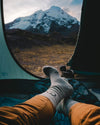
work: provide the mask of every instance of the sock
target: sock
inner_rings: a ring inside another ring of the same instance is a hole
[[[62,78],[60,76],[58,72],[55,68],[49,66],[45,66],[43,69],[43,71],[49,78],[50,76],[51,84],[51,85],[49,89],[45,92],[40,95],[42,95],[46,97],[51,101],[54,106],[55,108],[61,100],[66,97],[68,97],[72,94],[73,90],[73,87],[66,81]]]
[[[56,109],[58,112],[62,113],[66,116],[68,116],[70,109],[74,104],[78,103],[78,102],[74,100],[69,98],[69,100],[67,97],[66,99],[62,99],[60,103],[58,105]]]

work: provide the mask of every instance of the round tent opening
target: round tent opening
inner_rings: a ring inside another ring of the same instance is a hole
[[[79,21],[80,17],[72,14],[74,7],[68,9],[68,5],[65,6],[62,0],[61,4],[60,4],[56,1],[51,4],[47,4],[45,5],[42,1],[41,3],[41,7],[39,2],[34,1],[30,1],[30,0],[23,3],[20,1],[12,1],[10,5],[8,1],[4,0],[3,3],[3,7],[4,15],[3,13],[4,19],[4,28],[6,40],[8,47],[10,50],[17,63],[27,71],[36,76],[41,77],[45,77],[42,71],[42,67],[46,65],[51,65],[59,69],[60,66],[65,65],[68,63],[74,52],[80,25]],[[81,13],[82,0],[81,2],[78,11]],[[64,6],[66,7],[62,7],[62,3]],[[23,8],[22,4],[24,4]],[[17,8],[19,9],[14,9]]]

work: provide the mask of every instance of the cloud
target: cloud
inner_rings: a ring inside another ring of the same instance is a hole
[[[25,16],[33,14],[35,11],[40,10],[40,9],[45,10],[49,8],[54,5],[57,6],[58,6],[65,10],[71,14],[72,14],[72,16],[79,18],[80,14],[79,10],[80,11],[81,4],[78,4],[78,7],[77,4],[71,4],[76,1],[74,0],[3,0],[4,8],[4,17],[5,23],[11,22],[12,21],[16,18]],[[79,1],[77,0],[76,0],[77,2]],[[81,1],[83,0],[79,0]]]
[[[72,8],[70,9],[69,9],[68,13],[73,16],[75,17],[80,21],[81,16],[81,12],[82,6],[80,5],[74,5],[74,8],[73,5],[69,6]]]
[[[43,2],[40,0],[4,0],[3,2],[4,14],[5,19],[4,17],[5,22],[9,22],[15,19],[15,18],[29,15],[40,9],[46,9],[48,5],[50,0],[43,0]]]

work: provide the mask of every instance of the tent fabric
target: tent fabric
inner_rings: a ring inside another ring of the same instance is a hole
[[[2,12],[3,10],[2,6],[3,8],[2,0],[0,0],[0,79],[27,79],[38,80],[38,78],[33,76],[32,75],[28,73],[24,70],[16,63],[11,54],[6,43],[5,37],[4,35],[3,20],[3,16]]]
[[[99,0],[94,1],[92,0],[83,0],[82,12],[81,15],[80,30],[78,36],[76,48],[74,53],[71,59],[67,65],[71,66],[71,70],[72,68],[75,72],[75,73],[87,75],[100,75],[100,44],[100,40],[98,28],[100,27],[100,23],[99,12],[100,9],[99,4]]]

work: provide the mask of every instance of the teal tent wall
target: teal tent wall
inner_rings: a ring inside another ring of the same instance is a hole
[[[3,4],[2,2],[4,1],[0,0],[0,79],[25,79],[38,80],[38,78],[27,72],[19,66],[13,58],[10,52],[6,43],[4,34],[3,21]]]
[[[100,75],[100,35],[99,31],[100,25],[100,13],[99,15],[100,9],[99,4],[99,0],[93,1],[95,0],[84,0],[83,2],[81,18],[80,27],[80,31],[78,37],[76,48],[74,53],[71,59],[67,65],[71,66],[71,69],[73,69],[75,73],[87,75]]]

